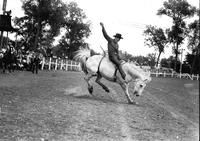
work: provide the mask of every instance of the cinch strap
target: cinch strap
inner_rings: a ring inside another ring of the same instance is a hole
[[[104,57],[105,56],[103,56],[100,61],[98,67],[97,74],[100,75],[101,75],[99,69],[100,69],[100,65]]]

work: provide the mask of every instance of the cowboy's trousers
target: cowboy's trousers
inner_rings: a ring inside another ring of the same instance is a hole
[[[109,54],[109,59],[116,65],[119,70],[120,73],[123,79],[125,79],[126,74],[125,73],[123,70],[121,65],[119,56],[116,54],[111,54],[110,56]]]

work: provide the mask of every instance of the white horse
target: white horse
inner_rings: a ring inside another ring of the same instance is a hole
[[[122,78],[120,74],[115,65],[111,62],[107,56],[103,55],[95,55],[91,56],[91,50],[86,48],[82,48],[77,51],[75,56],[74,58],[82,63],[81,64],[82,69],[86,75],[85,79],[88,85],[88,91],[89,91],[91,95],[93,91],[93,87],[90,83],[90,79],[95,76],[97,76],[96,81],[106,92],[109,92],[109,89],[100,81],[102,77],[103,77],[110,81],[118,83],[122,88],[130,104],[137,104],[131,99],[128,88],[131,81],[134,81],[134,85],[133,92],[134,95],[139,96],[141,95],[147,83],[151,81],[150,73],[143,70],[141,68],[130,62],[124,62],[123,60],[122,67],[123,69],[126,74],[126,76],[125,80],[123,79]]]

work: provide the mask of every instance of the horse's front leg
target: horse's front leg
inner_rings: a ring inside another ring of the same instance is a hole
[[[127,98],[129,104],[135,104],[137,103],[133,101],[130,96],[129,91],[129,85],[125,83],[120,81],[119,83],[121,86]]]
[[[107,86],[106,86],[102,83],[101,83],[100,79],[101,81],[102,76],[100,75],[98,75],[96,79],[96,83],[98,83],[105,91],[109,93],[110,92]]]
[[[92,74],[88,74],[90,73],[86,74],[85,78],[84,78],[88,85],[88,90],[91,95],[93,92],[93,87],[90,83],[90,79],[95,76],[97,75]]]

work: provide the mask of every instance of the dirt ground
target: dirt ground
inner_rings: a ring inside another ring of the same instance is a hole
[[[151,82],[145,89],[142,96],[138,98],[132,97],[140,104],[136,105],[128,105],[126,98],[121,89],[117,84],[111,83],[105,80],[103,82],[110,88],[111,92],[107,93],[102,90],[100,86],[93,82],[94,88],[94,96],[90,95],[87,90],[87,86],[83,79],[84,75],[80,72],[52,71],[42,71],[37,75],[30,72],[19,72],[8,74],[0,74],[0,141],[199,141],[199,94],[198,81],[192,81],[184,79],[166,78],[157,78],[153,77]]]

